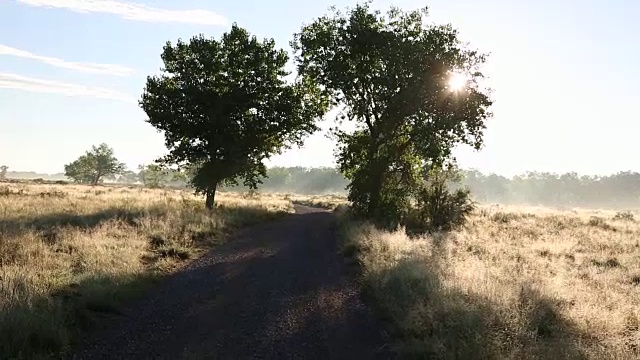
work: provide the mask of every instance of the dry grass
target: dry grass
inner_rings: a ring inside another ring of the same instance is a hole
[[[223,240],[226,234],[242,226],[277,217],[292,210],[291,203],[281,198],[266,195],[256,198],[222,193],[217,198],[219,205],[213,214],[204,209],[203,200],[185,192],[116,187],[96,187],[65,185],[0,184],[0,339],[0,358],[45,358],[63,352],[80,330],[87,328],[102,314],[117,311],[122,302],[140,294],[155,279],[182,266],[189,259]]]
[[[348,200],[344,196],[338,195],[333,195],[330,194],[326,195],[311,195],[307,196],[301,195],[285,195],[285,198],[290,199],[294,203],[312,207],[316,207],[326,209],[333,210],[339,206],[348,204]]]
[[[389,321],[398,341],[398,349],[405,358],[468,359],[640,359],[640,224],[633,220],[631,213],[619,215],[614,212],[581,210],[555,211],[541,208],[493,207],[480,207],[464,229],[454,233],[411,239],[401,231],[391,233],[378,231],[369,225],[346,220],[343,224],[345,239],[343,250],[348,254],[354,254],[361,265],[364,280],[380,311]]]

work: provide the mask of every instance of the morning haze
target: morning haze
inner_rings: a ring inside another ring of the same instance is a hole
[[[640,359],[640,166],[633,150],[640,99],[637,36],[640,31],[640,5],[629,1],[507,1],[497,0],[423,1],[295,1],[125,0],[16,0],[0,2],[0,359],[125,358],[305,359],[620,360]]]

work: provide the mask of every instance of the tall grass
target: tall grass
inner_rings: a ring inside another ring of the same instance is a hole
[[[66,350],[81,331],[88,328],[105,313],[117,312],[122,303],[140,294],[156,279],[183,266],[186,260],[223,241],[228,233],[243,226],[277,217],[292,210],[290,202],[276,197],[246,198],[239,195],[225,194],[218,196],[219,204],[213,213],[204,209],[203,201],[186,192],[128,188],[49,185],[0,184],[0,358],[36,358],[57,357]]]
[[[286,199],[290,199],[294,203],[306,206],[321,208],[330,210],[334,210],[336,208],[341,205],[347,205],[348,201],[345,196],[328,194],[326,195],[284,195]]]
[[[561,212],[538,208],[481,207],[462,231],[411,239],[403,231],[383,232],[365,223],[357,223],[342,215],[343,251],[358,262],[367,291],[380,314],[387,320],[396,340],[396,347],[403,358],[466,359],[640,359],[640,226],[631,216],[602,211],[577,210]]]

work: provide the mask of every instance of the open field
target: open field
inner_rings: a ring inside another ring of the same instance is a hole
[[[483,206],[476,213],[465,228],[453,233],[410,239],[401,231],[393,233],[379,231],[366,224],[349,221],[347,215],[342,215],[343,251],[358,260],[367,289],[379,311],[389,322],[401,353],[407,358],[482,359],[634,359],[640,358],[640,224],[631,218],[634,214],[583,210],[555,211],[543,208]]]
[[[463,229],[452,233],[409,239],[403,232],[385,233],[341,215],[344,254],[358,258],[368,293],[379,313],[388,321],[400,353],[407,358],[433,357],[447,359],[485,358],[502,359],[555,359],[559,358],[628,359],[640,357],[640,230],[640,214],[598,210],[554,210],[546,208],[503,206],[481,206]],[[292,211],[292,202],[332,209],[347,202],[339,196],[306,196],[279,194],[246,195],[220,192],[218,207],[213,215],[204,209],[202,200],[187,191],[118,187],[0,183],[0,338],[0,358],[44,356],[67,349],[79,331],[90,328],[103,315],[117,311],[123,302],[142,294],[154,280],[183,267],[187,260],[220,243],[229,233],[246,225],[270,219]]]
[[[202,199],[194,197],[191,193],[174,190],[154,190],[139,188],[62,185],[0,184],[0,339],[0,358],[45,356],[65,350],[78,332],[88,327],[103,314],[118,311],[118,304],[139,294],[156,279],[183,266],[187,260],[222,241],[228,233],[246,225],[275,218],[292,211],[291,202],[268,194],[253,199],[239,194],[221,193],[218,197],[218,206],[213,215],[205,210]]]

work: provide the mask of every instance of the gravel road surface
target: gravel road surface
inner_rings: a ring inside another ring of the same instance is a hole
[[[380,325],[361,301],[358,287],[338,253],[333,214],[320,210],[296,205],[296,214],[274,222],[262,224],[246,230],[158,286],[143,300],[133,304],[107,326],[88,336],[71,359],[372,359],[391,359]]]

